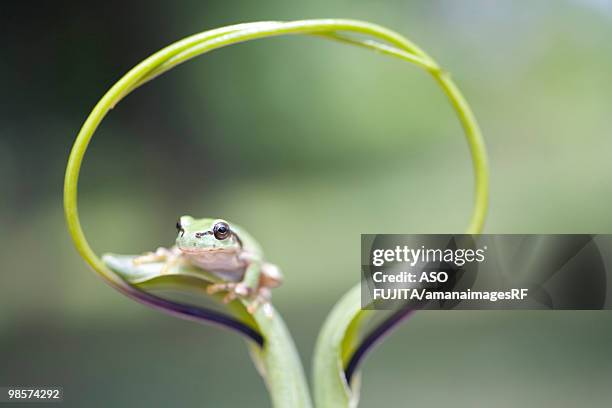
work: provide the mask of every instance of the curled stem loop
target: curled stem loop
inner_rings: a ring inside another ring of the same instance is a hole
[[[465,132],[472,158],[475,177],[475,202],[471,219],[467,230],[468,234],[481,232],[487,210],[488,194],[488,173],[486,152],[480,130],[472,112],[460,92],[447,73],[426,53],[400,34],[378,25],[361,21],[342,19],[315,19],[285,22],[269,21],[238,24],[202,32],[183,39],[162,49],[139,63],[114,84],[96,105],[84,123],[77,136],[69,156],[64,183],[64,210],[70,234],[78,251],[88,264],[113,287],[136,300],[186,318],[206,318],[181,305],[159,299],[132,286],[106,266],[89,245],[80,223],[77,204],[78,193],[77,188],[82,162],[89,143],[95,131],[108,112],[130,93],[150,80],[195,57],[220,48],[247,41],[283,35],[308,35],[358,46],[407,61],[427,71],[446,94]],[[275,404],[289,403],[282,406],[310,406],[309,397],[304,393],[300,404],[273,397]],[[214,317],[209,320],[224,324],[222,320]],[[256,343],[263,345],[265,339],[258,341],[251,336]],[[302,381],[298,374],[296,382]]]

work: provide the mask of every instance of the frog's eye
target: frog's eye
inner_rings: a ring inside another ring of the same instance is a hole
[[[184,230],[181,224],[180,219],[179,219],[176,224],[177,231],[182,235],[184,234]]]
[[[213,229],[213,233],[216,239],[220,240],[224,240],[230,237],[231,233],[229,225],[225,222],[219,222],[214,225]]]

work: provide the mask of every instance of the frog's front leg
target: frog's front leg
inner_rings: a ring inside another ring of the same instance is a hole
[[[249,313],[253,313],[261,306],[266,316],[272,317],[273,313],[273,309],[271,305],[271,289],[278,287],[282,284],[283,276],[280,270],[276,265],[269,263],[263,263],[261,266],[261,272],[258,287],[252,303],[248,305],[247,309]]]
[[[271,293],[270,288],[278,286],[281,282],[279,269],[274,265],[262,262],[259,257],[246,253],[239,255],[239,260],[246,263],[245,271],[241,281],[237,282],[226,282],[213,284],[208,286],[207,290],[210,295],[222,291],[229,291],[224,300],[226,303],[237,298],[247,299],[252,300],[247,309],[252,315],[261,305],[268,316],[271,315],[271,307],[269,304],[271,297]]]
[[[214,294],[221,291],[229,291],[234,293],[233,297],[252,298],[259,286],[261,273],[262,273],[262,264],[260,260],[253,256],[244,253],[238,256],[239,261],[246,263],[245,271],[242,278],[239,282],[224,282],[212,284],[207,287],[207,292],[210,294]]]
[[[260,258],[249,253],[245,252],[239,256],[239,260],[247,263],[247,265],[242,281],[237,284],[235,291],[239,296],[248,297],[254,297],[259,286],[263,270],[263,263]]]

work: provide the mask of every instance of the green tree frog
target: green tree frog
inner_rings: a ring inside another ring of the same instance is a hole
[[[264,261],[263,253],[257,241],[243,229],[224,220],[207,218],[195,219],[190,216],[181,216],[176,225],[178,232],[175,245],[170,248],[159,247],[155,252],[147,253],[134,259],[134,265],[157,262],[164,262],[163,273],[180,264],[193,266],[204,270],[221,279],[220,283],[210,284],[207,288],[208,293],[212,294],[222,291],[228,292],[223,300],[227,303],[239,297],[251,301],[247,308],[250,313],[254,313],[260,305],[266,315],[271,315],[271,289],[280,286],[284,277],[277,266]]]

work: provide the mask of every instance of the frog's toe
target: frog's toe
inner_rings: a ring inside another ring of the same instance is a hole
[[[156,260],[155,255],[154,253],[150,252],[143,255],[138,256],[132,259],[132,262],[133,266],[138,266],[143,264],[150,263],[154,262]]]
[[[270,302],[267,302],[262,305],[262,309],[264,314],[267,318],[272,318],[274,315],[274,310]]]
[[[234,288],[234,292],[239,296],[243,297],[247,297],[251,294],[251,290],[246,284],[242,283],[238,283]]]
[[[237,295],[235,291],[229,291],[224,297],[222,301],[226,304],[229,303],[237,298]]]
[[[269,318],[272,318],[274,314],[273,309],[271,304],[268,300],[259,296],[251,302],[247,307],[248,313],[253,314],[259,309],[261,309],[265,316]]]
[[[256,312],[260,305],[260,301],[258,298],[254,300],[247,306],[247,310],[249,314],[253,314]]]
[[[208,294],[211,295],[224,291],[230,291],[230,292],[236,287],[236,283],[217,283],[209,285],[206,289]]]
[[[260,287],[258,290],[256,295],[251,303],[247,307],[247,311],[251,314],[255,313],[260,307],[266,316],[270,318],[273,316],[273,309],[270,302],[271,300],[271,292],[269,288],[265,287]]]

